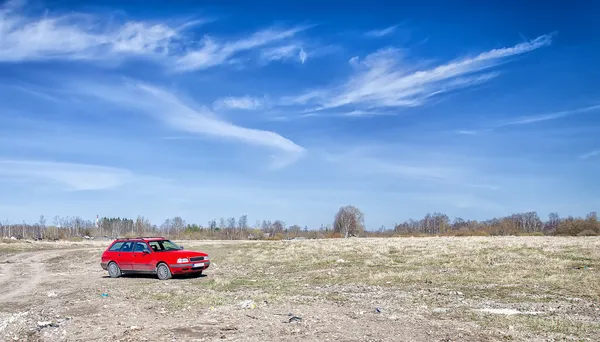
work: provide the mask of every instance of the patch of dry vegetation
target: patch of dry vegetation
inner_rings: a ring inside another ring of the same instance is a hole
[[[493,237],[471,237],[465,238],[441,237],[435,238],[364,239],[269,242],[248,242],[235,244],[203,243],[186,242],[190,247],[209,251],[215,264],[212,280],[200,286],[216,293],[227,293],[226,298],[241,298],[245,295],[254,300],[288,301],[294,297],[310,297],[338,303],[356,300],[355,291],[363,286],[393,293],[399,291],[412,299],[410,305],[424,305],[430,308],[445,308],[433,316],[439,319],[452,319],[475,323],[483,327],[492,328],[570,335],[599,334],[600,268],[600,238]],[[542,312],[538,315],[508,315],[483,313],[475,310],[484,308],[508,308],[524,312]],[[368,302],[363,296],[359,301]]]
[[[188,249],[206,251],[211,256],[212,264],[205,276],[194,279],[185,278],[160,281],[151,276],[144,277],[100,278],[106,275],[99,268],[99,257],[108,242],[66,243],[38,243],[37,249],[68,248],[78,249],[47,258],[46,267],[70,283],[80,282],[75,300],[69,302],[69,310],[83,310],[102,311],[101,304],[109,308],[127,299],[141,313],[166,314],[175,317],[208,313],[218,318],[240,310],[240,302],[253,301],[250,317],[272,317],[271,308],[300,308],[317,316],[335,313],[336,317],[319,317],[315,324],[357,324],[358,320],[381,327],[386,325],[417,324],[424,329],[431,329],[427,336],[438,336],[448,329],[461,332],[453,337],[463,340],[546,340],[551,339],[600,340],[600,237],[531,237],[462,237],[367,239],[337,239],[286,241],[177,241]],[[33,251],[32,244],[0,244],[0,251]],[[110,292],[110,298],[100,299],[100,292]],[[55,291],[61,292],[58,279]]]

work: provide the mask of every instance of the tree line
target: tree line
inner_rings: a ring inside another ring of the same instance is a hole
[[[36,223],[11,223],[6,220],[0,222],[0,238],[31,239],[44,239],[51,240],[81,238],[107,238],[145,236],[163,236],[175,239],[215,239],[238,240],[242,239],[259,240],[277,240],[293,238],[303,238],[312,239],[321,238],[366,237],[419,236],[446,235],[462,236],[477,235],[556,235],[589,236],[600,235],[600,225],[595,211],[590,213],[585,218],[568,216],[563,218],[556,213],[551,213],[546,220],[542,220],[536,212],[527,212],[481,221],[464,219],[459,217],[451,218],[445,214],[436,212],[427,214],[420,220],[409,219],[390,228],[383,227],[373,230],[365,230],[364,215],[361,210],[354,206],[349,205],[341,207],[334,217],[332,223],[314,227],[302,226],[295,224],[289,226],[283,221],[257,220],[253,225],[249,224],[247,215],[210,220],[206,224],[188,223],[180,216],[167,219],[159,225],[153,223],[142,215],[134,219],[115,217],[103,217],[93,221],[79,217],[63,217],[55,216],[50,222],[42,215]]]

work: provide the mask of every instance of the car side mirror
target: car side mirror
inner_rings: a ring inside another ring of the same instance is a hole
[[[150,251],[146,250],[143,250],[143,254],[150,254]]]
[[[185,248],[182,246],[181,245],[179,249],[182,250]]]

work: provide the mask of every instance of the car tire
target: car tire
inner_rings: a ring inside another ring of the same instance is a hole
[[[166,280],[171,278],[172,276],[171,272],[168,266],[164,263],[161,263],[157,265],[156,271],[157,277],[161,280]]]
[[[107,267],[109,275],[112,278],[117,278],[121,276],[122,274],[122,272],[120,268],[116,262],[110,262]]]

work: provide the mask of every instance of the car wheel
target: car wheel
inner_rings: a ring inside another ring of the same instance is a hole
[[[166,264],[162,263],[160,263],[157,267],[156,271],[157,275],[160,280],[166,280],[171,278],[172,276],[171,272],[169,268]]]
[[[122,272],[119,266],[114,262],[110,262],[107,268],[108,268],[108,271],[111,278],[116,278],[121,276]]]

